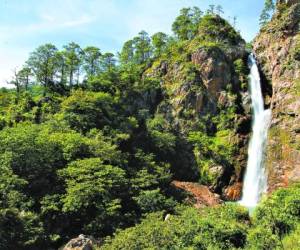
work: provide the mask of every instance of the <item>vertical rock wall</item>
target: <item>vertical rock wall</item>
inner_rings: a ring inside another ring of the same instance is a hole
[[[300,15],[300,2],[298,1],[280,1],[277,5],[277,11],[271,21],[264,27],[256,38],[254,44],[254,48],[255,54],[263,72],[265,80],[264,84],[266,88],[271,87],[272,93],[269,100],[272,111],[272,117],[271,126],[269,132],[268,146],[266,156],[266,161],[269,177],[269,192],[277,188],[288,185],[292,182],[300,180],[300,35],[299,31]],[[268,102],[268,97],[265,101]]]

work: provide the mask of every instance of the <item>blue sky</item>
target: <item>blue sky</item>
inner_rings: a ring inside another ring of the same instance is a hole
[[[124,42],[136,35],[139,31],[144,30],[151,34],[160,31],[171,34],[171,27],[172,23],[182,7],[188,7],[197,6],[204,11],[211,4],[222,5],[225,12],[224,17],[237,16],[237,27],[245,39],[249,41],[254,38],[259,29],[258,21],[260,13],[263,7],[263,0],[0,0],[0,87],[10,78],[13,69],[19,67],[26,61],[28,54],[41,44],[51,42],[59,48],[63,45],[73,41],[83,46],[92,45],[99,47],[103,51],[115,52],[120,50]]]

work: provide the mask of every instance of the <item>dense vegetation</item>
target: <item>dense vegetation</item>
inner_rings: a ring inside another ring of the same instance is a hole
[[[245,114],[241,93],[246,91],[247,73],[245,43],[238,33],[227,21],[220,17],[222,8],[212,6],[205,14],[196,7],[182,9],[172,26],[174,37],[159,32],[150,37],[144,30],[125,43],[120,53],[116,56],[91,46],[84,48],[73,42],[59,49],[52,44],[42,45],[32,52],[23,68],[15,72],[13,80],[14,89],[0,89],[0,249],[47,249],[56,248],[81,233],[91,235],[105,242],[103,249],[228,249],[249,247],[255,249],[269,249],[268,246],[280,247],[293,241],[297,242],[299,231],[299,185],[287,190],[280,190],[262,204],[251,221],[246,210],[233,204],[228,204],[209,210],[200,211],[182,204],[186,194],[176,192],[169,184],[175,179],[198,182],[208,185],[222,196],[224,190],[232,181],[231,176],[241,172],[241,163],[237,163],[240,145],[234,140],[237,133],[248,133],[238,119]],[[192,61],[192,55],[199,52],[229,68],[231,74],[220,88],[224,101],[215,100],[214,91],[209,92],[200,78],[200,71]],[[198,112],[192,104],[196,93],[203,94],[207,104]],[[224,166],[221,174],[210,171],[211,166]],[[169,220],[163,221],[165,214],[172,214]],[[177,90],[192,89],[187,93]],[[108,238],[114,234],[116,238]]]
[[[279,189],[270,197],[264,200],[254,212],[253,216],[250,218],[247,210],[235,204],[227,204],[214,208],[208,208],[200,211],[194,208],[188,207],[178,206],[172,216],[164,222],[162,213],[153,213],[149,215],[137,226],[116,233],[115,238],[108,240],[102,249],[170,249],[259,249],[263,250],[272,249],[299,249],[300,245],[299,237],[300,215],[300,186],[298,184],[286,189]]]

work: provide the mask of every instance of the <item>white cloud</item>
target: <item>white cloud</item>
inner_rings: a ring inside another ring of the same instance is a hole
[[[44,21],[27,26],[23,27],[19,27],[24,31],[22,32],[39,32],[39,31],[43,32],[43,31],[47,32],[66,28],[73,28],[88,24],[94,21],[96,19],[95,18],[84,15],[83,15],[76,18],[63,20],[57,19],[53,16],[42,16],[42,18]]]

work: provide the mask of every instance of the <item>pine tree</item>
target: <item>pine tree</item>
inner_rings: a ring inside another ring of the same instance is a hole
[[[270,20],[275,9],[275,5],[273,1],[274,0],[265,0],[264,8],[260,16],[260,25],[263,26],[269,21],[270,21]]]

